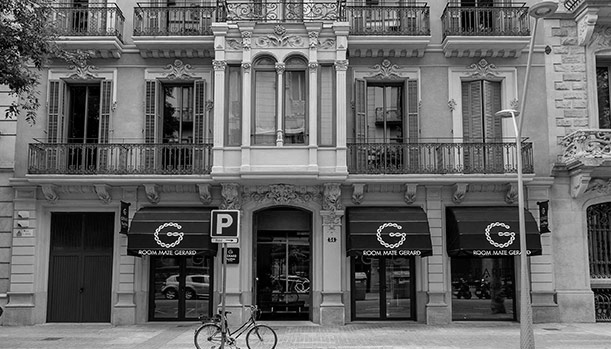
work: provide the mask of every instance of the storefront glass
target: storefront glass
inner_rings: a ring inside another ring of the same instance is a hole
[[[211,315],[212,277],[211,257],[207,256],[198,255],[186,257],[159,256],[151,258],[150,311],[150,320],[187,320],[196,319],[201,315]]]
[[[361,255],[352,257],[353,279],[352,289],[353,319],[415,319],[414,296],[413,267],[414,259],[410,257],[367,257]]]
[[[480,258],[474,257],[453,257],[451,263],[452,291],[452,320],[516,320],[515,284],[514,261],[513,257]]]

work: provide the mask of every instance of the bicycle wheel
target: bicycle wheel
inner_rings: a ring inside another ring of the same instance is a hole
[[[275,349],[277,342],[277,336],[274,330],[270,327],[266,325],[256,325],[251,329],[250,329],[246,336],[246,344],[249,349]]]
[[[222,335],[220,326],[215,324],[209,323],[201,326],[195,331],[194,338],[194,343],[197,349],[213,349],[220,348],[221,341]]]

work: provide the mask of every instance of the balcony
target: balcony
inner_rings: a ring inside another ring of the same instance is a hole
[[[365,6],[354,4],[343,5],[341,20],[349,23],[349,44],[351,56],[378,56],[391,57],[395,56],[408,57],[421,57],[431,38],[430,27],[430,7],[425,3],[413,3],[409,5],[389,6]]]
[[[528,10],[524,3],[514,3],[510,6],[472,7],[462,7],[449,2],[441,16],[442,22],[443,36],[442,49],[447,57],[519,57],[523,49],[527,47],[530,37],[530,24]]]
[[[223,12],[216,6],[169,7],[165,6],[161,7],[154,3],[138,3],[138,7],[134,8],[134,27],[133,40],[143,57],[214,57],[212,23],[220,20],[218,14]]]
[[[386,143],[348,143],[348,173],[353,174],[498,174],[517,173],[516,143],[461,143],[457,142]],[[522,142],[523,173],[533,173],[534,171],[532,143]]]
[[[224,15],[224,21],[229,22],[269,22],[296,23],[316,21],[334,21],[338,20],[340,7],[338,2],[302,2],[298,1],[292,2],[223,2],[220,6]]]
[[[121,54],[123,46],[123,37],[124,17],[120,9],[116,4],[96,3],[90,3],[83,7],[73,5],[55,6],[52,7],[52,15],[50,21],[54,24],[59,37],[57,43],[62,45],[69,50],[85,50],[90,52],[94,51],[94,56],[98,58],[119,58]]]
[[[28,174],[96,175],[196,175],[209,174],[212,166],[212,144],[140,144],[118,143],[113,144],[75,143],[34,143],[29,145]]]

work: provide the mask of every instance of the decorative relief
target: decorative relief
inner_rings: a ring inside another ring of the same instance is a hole
[[[244,47],[244,45],[242,40],[234,39],[227,39],[226,42],[227,47],[230,49],[238,51],[243,49]]]
[[[601,26],[603,25],[595,27],[591,40],[591,45],[594,51],[606,50],[611,48],[611,26]]]
[[[340,61],[335,61],[334,65],[337,72],[338,71],[347,71],[349,63],[349,61],[347,60],[338,60]]]
[[[454,186],[454,193],[452,197],[452,201],[456,204],[459,204],[463,202],[466,196],[466,193],[469,185],[465,183],[456,183]]]
[[[173,64],[166,65],[165,70],[169,70],[169,72],[165,78],[172,79],[192,79],[193,75],[189,72],[193,67],[189,64],[185,64],[180,60],[176,59]]]
[[[221,192],[222,200],[220,207],[222,209],[233,209],[240,210],[242,205],[241,192],[241,186],[237,183],[223,183]]]
[[[159,187],[157,185],[153,184],[144,184],[146,196],[150,203],[155,204],[159,203],[160,199]]]
[[[85,80],[97,78],[97,75],[93,71],[97,70],[97,66],[89,65],[87,63],[87,59],[92,56],[92,53],[80,50],[77,50],[72,52],[68,52],[65,60],[71,63],[68,68],[75,71],[69,75],[69,78],[74,79],[81,80]]]
[[[107,185],[103,184],[95,184],[94,187],[95,191],[98,196],[98,197],[103,204],[109,204],[112,200],[112,198],[110,192],[111,187]]]
[[[326,232],[330,234],[335,234],[341,232],[342,216],[336,211],[334,212],[322,213],[323,227]]]
[[[396,71],[400,69],[398,65],[391,63],[389,59],[384,59],[381,63],[373,66],[372,69],[377,70],[377,72],[373,72],[371,75],[372,78],[381,79],[399,79],[402,77]]]
[[[226,69],[227,63],[226,61],[217,60],[213,60],[213,66],[215,71],[223,71]]]
[[[310,32],[308,33],[309,43],[309,47],[311,48],[315,48],[317,47],[319,43],[318,38],[319,35],[318,32]]]
[[[206,100],[205,107],[207,111],[209,111],[213,109],[214,107],[214,101],[212,100],[208,100],[207,102]]]
[[[207,205],[211,203],[212,201],[212,196],[210,192],[210,184],[197,184],[198,191],[199,195],[199,198],[202,203],[202,204]]]
[[[353,184],[353,188],[352,201],[353,203],[358,205],[361,204],[364,198],[364,192],[366,184]]]
[[[342,210],[343,208],[341,204],[341,187],[339,183],[324,183],[324,191],[323,204],[322,206],[323,210],[328,210],[333,211]]]
[[[517,202],[518,200],[518,188],[517,183],[508,183],[507,186],[507,190],[505,196],[505,202],[509,204],[513,204]]]
[[[519,100],[517,99],[513,99],[510,103],[510,105],[511,109],[516,110],[518,110],[519,106]]]
[[[602,159],[611,159],[611,130],[599,130],[585,129],[583,130],[578,130],[568,135],[562,140],[561,145],[565,147],[565,149],[561,158],[564,162],[569,162],[583,158]]]
[[[494,64],[488,63],[485,59],[481,59],[478,63],[470,64],[467,68],[473,71],[468,77],[480,79],[490,78],[494,78],[498,76],[494,71],[498,68]]]
[[[245,194],[250,197],[253,201],[259,202],[270,201],[276,204],[290,204],[296,202],[308,202],[321,199],[321,188],[318,186],[300,186],[284,184],[276,184],[278,185],[260,186],[245,189]]]
[[[450,99],[452,100],[449,100],[447,104],[448,104],[448,108],[453,112],[456,109],[457,103],[454,99]]]
[[[245,31],[241,33],[242,37],[242,48],[247,51],[251,49],[251,44],[252,32],[248,31]]]
[[[317,62],[310,62],[308,65],[308,67],[311,72],[315,72],[318,69],[319,65]]]
[[[590,181],[586,190],[585,189],[585,193],[590,192],[594,192],[602,194],[607,194],[611,193],[611,179],[609,179],[605,180],[600,178],[595,178]]]
[[[57,193],[57,186],[50,184],[45,184],[41,186],[41,187],[43,194],[46,200],[53,204],[55,203],[59,200],[59,196]]]
[[[405,183],[405,188],[404,201],[408,204],[412,204],[416,201],[417,193],[417,184],[410,183],[406,184]]]
[[[577,24],[578,44],[584,46],[590,43],[590,41],[596,31],[596,24],[598,19],[598,15],[596,10],[585,10],[577,19]]]
[[[328,50],[335,49],[336,43],[335,39],[325,39],[321,41],[320,40],[318,45],[319,49],[324,50]]]
[[[279,74],[283,74],[286,68],[286,67],[285,63],[275,63],[275,68],[277,73]]]
[[[585,193],[589,186],[591,178],[591,171],[585,171],[580,173],[575,174],[570,177],[570,191],[572,198],[576,198],[580,196]]]
[[[295,35],[287,35],[285,27],[281,25],[277,25],[274,27],[274,31],[273,35],[267,35],[256,38],[256,43],[258,47],[306,47],[306,43],[302,37]]]
[[[250,73],[251,67],[252,67],[251,63],[242,63],[242,68],[244,71],[244,73]]]

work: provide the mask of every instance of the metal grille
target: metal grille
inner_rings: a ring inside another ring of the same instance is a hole
[[[593,289],[594,294],[596,317],[596,322],[611,322],[611,289],[607,288],[601,288],[599,289]]]
[[[573,11],[575,9],[582,3],[583,3],[583,0],[565,0],[564,4],[565,8],[569,11]]]
[[[588,245],[589,253],[590,275],[591,279],[602,279],[611,278],[611,203],[604,203],[588,207],[587,211],[588,231]]]

